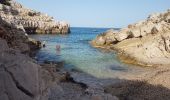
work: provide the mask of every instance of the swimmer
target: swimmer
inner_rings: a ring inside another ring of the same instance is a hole
[[[60,45],[56,45],[56,54],[59,55],[60,55],[60,47],[61,49]]]
[[[61,49],[60,45],[56,45],[56,50],[59,51],[60,51],[60,47]]]

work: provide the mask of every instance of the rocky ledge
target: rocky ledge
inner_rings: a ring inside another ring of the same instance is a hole
[[[18,18],[19,14],[15,16],[16,19],[12,19],[14,16],[11,15],[11,20],[7,19],[4,18],[2,12],[8,14],[4,14],[7,16],[14,9],[11,2],[13,2],[14,1],[6,2],[6,0],[1,0],[0,2],[2,3],[1,6],[9,8],[10,9],[9,13],[8,11],[4,12],[2,11],[0,15],[0,67],[0,100],[48,100],[49,96],[48,96],[50,88],[51,87],[52,87],[54,83],[58,83],[56,82],[61,79],[57,77],[58,76],[60,75],[56,75],[56,80],[55,79],[53,74],[50,70],[54,69],[49,66],[48,69],[43,67],[36,63],[36,61],[30,57],[34,51],[38,50],[41,46],[41,42],[30,38],[24,30],[23,26],[12,22],[13,21],[19,21]]]
[[[98,47],[108,48],[110,49],[117,50],[119,54],[120,59],[125,62],[128,63],[137,64],[146,66],[159,65],[169,65],[170,63],[170,10],[165,11],[167,12],[161,13],[157,13],[150,15],[146,20],[133,24],[127,26],[129,27],[124,28],[119,31],[116,31],[111,29],[104,33],[97,36],[91,43],[93,46]]]
[[[17,27],[24,31],[25,31],[29,34],[36,34],[34,33],[43,34],[66,34],[70,32],[70,27],[68,23],[59,21],[55,21],[53,17],[51,17],[46,14],[29,9],[28,9],[24,7],[19,3],[13,0],[1,0],[0,3],[0,17],[7,22],[11,24],[17,25]]]

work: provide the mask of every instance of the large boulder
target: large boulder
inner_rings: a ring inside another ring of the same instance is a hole
[[[127,38],[128,36],[128,34],[123,32],[120,32],[115,35],[116,40],[120,42],[121,41]]]
[[[93,43],[99,46],[101,46],[105,44],[106,42],[105,38],[101,36],[98,36],[96,40],[98,41],[93,41]]]

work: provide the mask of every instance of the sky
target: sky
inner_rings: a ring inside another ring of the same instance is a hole
[[[167,11],[165,10],[170,9],[170,0],[15,0],[18,1],[26,7],[29,8],[46,13],[51,16],[53,16],[56,20],[65,21],[69,23],[70,23],[71,27],[96,27],[115,28],[120,28],[125,27],[129,24],[134,23],[138,21],[146,19],[151,13],[162,12]]]

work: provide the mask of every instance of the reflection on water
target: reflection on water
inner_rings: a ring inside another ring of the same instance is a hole
[[[96,77],[105,78],[116,77],[120,74],[129,73],[127,72],[133,73],[137,73],[138,71],[137,69],[131,68],[131,66],[126,65],[118,61],[114,52],[105,52],[97,49],[90,46],[89,41],[96,37],[96,35],[103,32],[107,30],[108,29],[101,29],[103,28],[98,29],[90,28],[72,28],[71,31],[72,33],[68,35],[62,36],[64,35],[32,35],[33,38],[38,39],[41,41],[46,41],[46,47],[41,49],[37,54],[37,57],[39,62],[43,62],[44,60],[53,61],[62,61],[64,60],[66,64],[65,67],[68,69],[72,69],[72,68],[80,70]],[[60,45],[60,50],[56,50],[56,46]],[[95,30],[97,31],[92,31]]]

